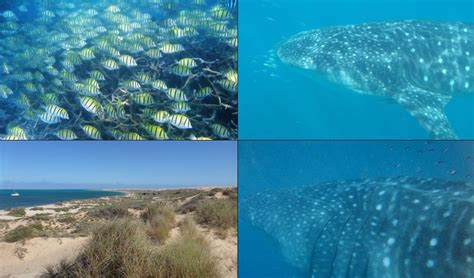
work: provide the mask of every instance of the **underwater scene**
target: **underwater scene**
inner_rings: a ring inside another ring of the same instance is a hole
[[[470,0],[296,0],[255,1],[245,0],[240,2],[239,55],[242,82],[239,88],[245,94],[239,99],[242,108],[240,138],[247,139],[474,139],[474,24],[474,2]]]
[[[241,141],[239,145],[239,277],[470,277],[474,275],[474,143],[449,141],[371,141],[315,141],[311,142]]]
[[[237,0],[20,0],[16,1],[0,1],[0,138],[7,140],[72,140],[76,139],[111,140],[186,140],[237,139],[237,78]]]

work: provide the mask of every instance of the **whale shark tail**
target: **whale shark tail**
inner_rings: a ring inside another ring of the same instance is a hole
[[[406,109],[412,116],[416,118],[421,126],[430,133],[431,137],[435,139],[456,139],[457,137],[444,111],[445,106],[452,97],[414,87],[410,87],[393,96],[394,99]]]

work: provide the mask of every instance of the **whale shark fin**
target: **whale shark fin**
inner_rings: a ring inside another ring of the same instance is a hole
[[[414,87],[410,87],[393,96],[396,101],[408,110],[411,115],[416,118],[421,126],[430,133],[431,137],[435,139],[456,139],[457,137],[453,130],[449,121],[443,109],[452,97]]]

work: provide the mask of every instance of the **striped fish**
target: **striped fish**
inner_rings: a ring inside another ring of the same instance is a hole
[[[167,97],[172,100],[177,101],[188,101],[188,99],[186,95],[182,90],[175,88],[169,88],[166,92]]]
[[[63,119],[69,119],[69,116],[67,111],[63,108],[57,105],[53,104],[50,104],[45,107],[45,111],[55,117]]]
[[[105,103],[104,109],[106,117],[112,119],[117,119],[119,118],[117,113],[115,109],[112,104],[108,103],[106,105]]]
[[[126,55],[121,55],[119,58],[120,63],[128,67],[133,67],[137,66],[137,64],[135,60],[132,56]]]
[[[135,74],[135,77],[138,81],[144,85],[146,85],[151,84],[152,80],[152,77],[148,74],[144,72],[143,72]]]
[[[176,113],[185,113],[191,110],[191,108],[188,102],[182,101],[177,101],[179,102],[175,102],[171,105],[171,109]]]
[[[87,111],[100,117],[101,117],[102,113],[103,113],[103,109],[100,103],[95,99],[91,97],[87,96],[82,96],[84,97],[80,97],[80,102],[83,108]]]
[[[140,93],[132,95],[132,98],[134,102],[140,105],[147,106],[153,105],[154,103],[154,101],[152,96],[150,93],[142,92],[144,93]]]
[[[232,18],[232,14],[225,8],[219,5],[215,6],[217,7],[212,8],[211,13],[214,18],[221,21],[223,20],[227,20]]]
[[[93,50],[90,48],[83,48],[79,53],[79,54],[83,60],[91,60],[95,58],[95,56]]]
[[[180,64],[173,66],[170,71],[174,74],[179,76],[186,77],[192,75],[192,72],[190,68],[186,66],[184,66]]]
[[[151,48],[153,49],[149,49],[146,53],[147,56],[151,58],[156,59],[161,58],[162,56],[160,49],[156,48]]]
[[[228,79],[224,79],[224,80],[219,81],[220,86],[226,90],[234,93],[237,92],[237,83],[232,81]]]
[[[183,51],[185,50],[183,46],[180,44],[163,43],[161,47],[160,46],[160,51],[166,54],[171,54]]]
[[[192,125],[189,119],[189,118],[184,115],[178,114],[174,114],[169,117],[169,123],[179,129],[191,129],[192,127]]]
[[[39,115],[40,120],[48,124],[56,124],[60,122],[61,122],[61,118],[57,117],[54,116],[45,111]]]
[[[169,138],[164,129],[161,127],[157,125],[150,124],[146,124],[145,126],[144,124],[144,128],[154,139],[159,140],[168,140]]]
[[[127,90],[132,91],[136,91],[140,89],[141,87],[141,86],[138,81],[132,80],[127,80],[122,82],[122,87],[126,89]]]
[[[123,134],[122,133],[121,140],[135,141],[138,141],[145,140],[142,136],[134,132],[128,132]]]
[[[99,81],[104,81],[106,80],[104,74],[101,72],[97,70],[93,70],[92,72],[91,70],[90,77],[92,78]]]
[[[158,111],[153,114],[152,117],[155,122],[160,123],[165,123],[169,121],[170,114],[166,111],[161,110],[163,111]]]
[[[152,81],[151,85],[154,89],[158,90],[163,91],[167,90],[168,88],[164,81],[160,80],[156,80]]]
[[[178,61],[178,65],[180,65],[189,68],[193,68],[197,66],[197,65],[196,61],[192,58],[183,58]]]
[[[18,126],[16,126],[8,128],[7,133],[8,131],[8,135],[13,135],[19,138],[21,139],[19,140],[28,140],[27,135],[24,129]]]
[[[231,138],[231,132],[224,126],[220,124],[215,123],[210,126],[213,132],[216,136],[220,138],[227,139]]]
[[[119,65],[118,64],[115,60],[109,59],[108,59],[104,61],[103,60],[102,64],[104,67],[105,68],[109,70],[115,70],[119,69]]]
[[[5,141],[17,141],[26,140],[24,139],[23,139],[15,135],[9,134],[3,137],[0,137],[0,140]]]
[[[223,1],[224,3],[225,7],[231,10],[236,10],[238,7],[238,0],[225,0]]]
[[[70,129],[60,129],[56,134],[56,136],[62,140],[73,140],[78,139],[77,135]]]
[[[102,138],[99,131],[96,127],[89,125],[86,125],[82,126],[82,129],[87,135],[89,137],[92,139],[97,140],[102,140]]]
[[[212,94],[213,92],[212,88],[210,87],[203,87],[194,93],[194,96],[197,98],[202,99]]]

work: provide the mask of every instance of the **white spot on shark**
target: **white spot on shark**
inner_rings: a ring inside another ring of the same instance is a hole
[[[389,267],[391,262],[389,257],[384,257],[383,260],[383,265],[387,268]]]

